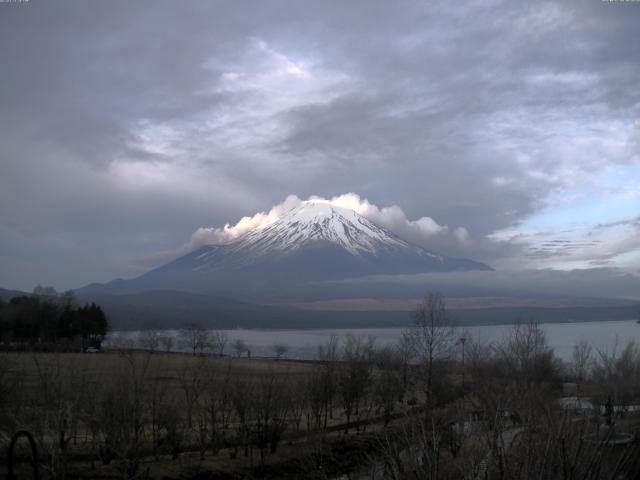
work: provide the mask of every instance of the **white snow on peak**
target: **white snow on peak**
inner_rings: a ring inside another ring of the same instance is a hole
[[[249,265],[286,256],[306,247],[327,246],[338,247],[356,257],[364,258],[373,256],[388,262],[390,258],[404,259],[413,258],[415,262],[421,259],[443,263],[445,258],[427,251],[423,248],[411,244],[375,224],[351,209],[337,206],[325,201],[312,200],[303,202],[287,212],[274,222],[254,229],[235,240],[222,246],[213,245],[197,255],[198,264],[192,269],[219,269],[230,264],[236,266]]]
[[[412,250],[416,254],[418,250],[423,255],[433,256],[421,248],[410,244],[374,224],[351,209],[336,206],[324,201],[310,200],[302,203],[285,214],[273,223],[251,231],[234,242],[234,250],[248,252],[258,256],[291,252],[311,242],[327,242],[338,245],[354,255],[369,254],[376,255],[382,251],[390,252]]]

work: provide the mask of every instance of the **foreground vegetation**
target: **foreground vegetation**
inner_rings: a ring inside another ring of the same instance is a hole
[[[489,346],[468,337],[448,323],[443,297],[431,295],[417,306],[414,327],[407,330],[398,345],[378,349],[373,338],[350,337],[341,345],[334,338],[319,348],[316,362],[235,358],[200,354],[204,349],[194,346],[190,354],[168,353],[150,348],[146,351],[124,348],[101,354],[12,352],[0,353],[0,463],[5,466],[8,441],[14,432],[23,428],[34,435],[39,451],[40,471],[50,478],[269,478],[512,479],[605,479],[638,478],[640,451],[633,437],[640,427],[633,405],[640,405],[640,350],[633,344],[607,352],[593,352],[587,344],[577,344],[572,364],[562,364],[548,348],[543,332],[535,323],[518,325],[504,341]],[[590,397],[590,402],[557,402],[570,380],[574,396]],[[196,338],[195,329],[184,329],[183,339]],[[19,458],[30,457],[24,443],[20,443]],[[28,476],[29,466],[23,463],[21,473]],[[157,345],[148,335],[142,343]]]

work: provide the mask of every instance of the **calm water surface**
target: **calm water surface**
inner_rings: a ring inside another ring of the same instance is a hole
[[[402,332],[402,328],[359,328],[354,329],[283,330],[224,330],[228,334],[229,342],[225,353],[232,353],[230,345],[235,339],[243,339],[250,347],[252,356],[274,356],[273,349],[274,344],[285,344],[289,349],[286,356],[290,358],[315,359],[318,346],[327,342],[334,334],[342,341],[348,334],[375,337],[375,344],[381,346],[397,342]],[[605,349],[612,350],[616,344],[623,344],[632,339],[640,342],[640,325],[635,320],[601,322],[540,324],[546,333],[548,343],[554,350],[556,355],[564,360],[571,360],[573,346],[582,340],[589,342],[594,349]],[[513,325],[493,325],[487,326],[464,327],[464,335],[484,342],[501,341],[511,330]],[[115,342],[117,337],[134,339],[140,332],[116,332],[105,341],[107,346]],[[177,337],[177,330],[167,330],[166,332]],[[458,334],[463,335],[461,328]]]

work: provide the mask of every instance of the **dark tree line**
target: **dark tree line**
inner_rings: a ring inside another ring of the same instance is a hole
[[[73,294],[65,294],[60,296],[51,294],[45,295],[35,293],[31,295],[26,295],[12,298],[7,302],[0,300],[0,342],[4,347],[29,348],[38,345],[43,348],[66,349],[86,348],[90,347],[99,348],[109,328],[108,319],[101,307],[93,303],[82,306],[76,306]]]

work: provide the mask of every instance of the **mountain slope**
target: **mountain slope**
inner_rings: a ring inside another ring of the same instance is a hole
[[[400,274],[478,270],[491,270],[488,266],[471,260],[457,259],[435,254],[402,239],[351,210],[334,206],[327,203],[310,201],[293,209],[271,224],[251,231],[234,241],[221,245],[208,245],[188,254],[132,280],[117,280],[104,285],[92,285],[82,290],[117,294],[156,289],[166,289],[199,292],[235,293],[252,290],[295,287],[319,282],[383,274]]]

